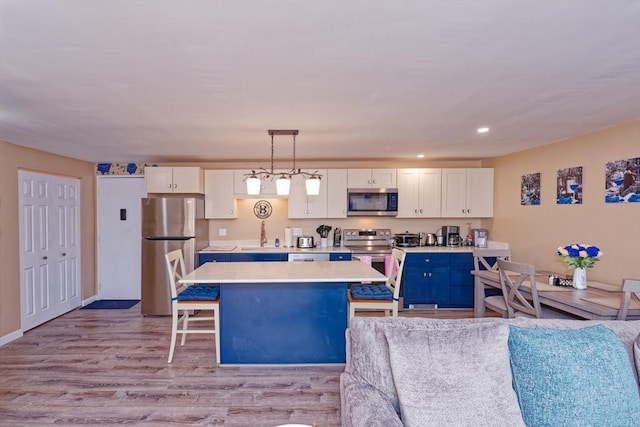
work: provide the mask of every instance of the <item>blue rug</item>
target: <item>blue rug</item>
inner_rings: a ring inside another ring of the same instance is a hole
[[[80,309],[128,309],[132,307],[137,304],[141,300],[97,300]]]

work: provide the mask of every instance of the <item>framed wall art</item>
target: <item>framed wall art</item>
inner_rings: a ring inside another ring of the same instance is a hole
[[[540,173],[532,173],[534,174],[522,175],[521,180],[521,205],[540,205]]]
[[[640,202],[640,157],[608,162],[605,167],[605,203],[627,203]]]
[[[557,199],[556,197],[557,204],[582,204],[582,167],[574,167],[572,168],[567,168],[558,170],[557,175]]]

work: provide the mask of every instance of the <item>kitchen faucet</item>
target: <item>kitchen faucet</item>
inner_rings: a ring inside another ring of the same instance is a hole
[[[265,222],[263,219],[261,223],[260,242],[260,247],[264,247],[265,243],[267,243],[267,241],[265,229]]]

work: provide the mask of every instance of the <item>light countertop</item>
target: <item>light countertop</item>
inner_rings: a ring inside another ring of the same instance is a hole
[[[236,262],[232,263],[218,262],[210,262],[204,264],[182,278],[179,283],[284,283],[371,282],[384,282],[388,279],[381,273],[366,264],[359,261],[332,262],[328,261],[316,261],[314,262]]]
[[[223,243],[213,244],[199,251],[203,253],[346,253],[352,253],[350,249],[344,246],[338,247],[329,246],[325,248],[318,247],[312,248],[282,247],[277,248],[268,245],[264,247],[260,247],[254,244],[244,244],[240,243]],[[444,253],[472,253],[475,247],[464,246],[458,247],[436,246],[421,246],[419,247],[399,247],[407,253],[439,252]],[[507,249],[510,245],[507,243],[490,241],[487,249]]]

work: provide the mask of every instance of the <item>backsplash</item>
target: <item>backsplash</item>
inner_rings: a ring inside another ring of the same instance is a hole
[[[481,228],[481,222],[480,218],[456,218],[452,219],[442,218],[424,218],[420,219],[406,218],[362,217],[337,218],[329,219],[324,218],[312,219],[288,219],[288,203],[287,199],[265,199],[272,205],[272,214],[264,220],[267,239],[269,244],[273,244],[274,238],[279,237],[283,241],[285,227],[301,227],[304,234],[319,237],[315,229],[322,223],[332,227],[349,228],[390,228],[394,234],[408,231],[412,233],[425,232],[434,232],[443,225],[452,225],[459,226],[461,234],[466,234],[469,222],[471,228]],[[259,201],[255,199],[239,199],[237,202],[238,218],[226,220],[209,220],[209,242],[248,240],[259,240],[260,234],[261,220],[254,215],[254,205]],[[219,229],[225,229],[226,236],[219,236]],[[329,233],[330,242],[333,237],[333,233]]]

